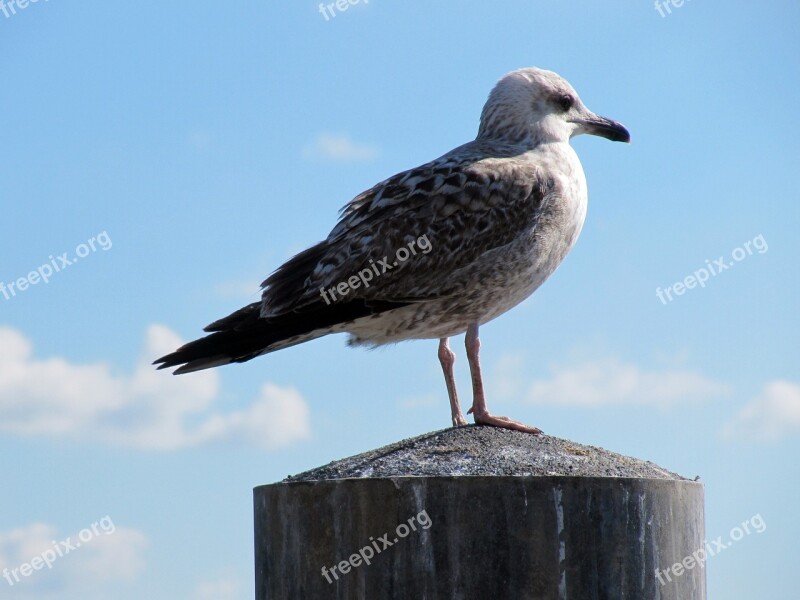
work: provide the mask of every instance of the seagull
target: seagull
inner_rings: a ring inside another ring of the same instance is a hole
[[[536,68],[523,68],[507,74],[494,86],[482,111],[477,137],[430,162],[392,176],[350,200],[327,238],[286,261],[263,282],[261,299],[205,327],[206,335],[153,362],[161,369],[176,367],[175,375],[244,361],[333,333],[349,333],[348,345],[372,347],[411,339],[439,339],[438,353],[448,393],[453,426],[467,425],[457,394],[454,372],[455,354],[449,346],[449,338],[463,333],[473,391],[472,413],[475,423],[537,434],[542,430],[488,411],[479,357],[479,328],[526,299],[552,274],[573,247],[582,228],[587,210],[587,186],[581,163],[568,141],[578,134],[589,134],[620,142],[630,142],[630,134],[622,124],[590,112],[567,81],[554,72]]]

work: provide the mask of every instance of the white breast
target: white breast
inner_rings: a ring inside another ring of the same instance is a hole
[[[542,285],[561,263],[577,241],[584,222],[587,210],[587,191],[585,177],[577,156],[568,144],[546,144],[531,152],[531,159],[546,177],[553,179],[555,185],[553,194],[545,204],[537,224],[529,235],[521,237],[509,247],[503,262],[514,266],[513,275],[501,281],[492,281],[491,285],[496,292],[482,323],[495,318],[523,301]]]

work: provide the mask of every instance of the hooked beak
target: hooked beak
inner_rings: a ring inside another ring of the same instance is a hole
[[[580,125],[580,129],[577,133],[585,133],[602,137],[612,141],[630,143],[630,134],[626,128],[618,122],[592,114],[590,116],[577,119],[574,122]]]

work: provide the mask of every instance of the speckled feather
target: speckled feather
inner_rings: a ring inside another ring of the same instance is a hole
[[[419,251],[388,271],[373,278],[369,286],[350,290],[345,299],[360,298],[401,302],[439,299],[462,292],[470,283],[465,273],[487,252],[505,247],[521,236],[533,231],[542,214],[545,201],[553,197],[554,185],[526,156],[504,157],[502,149],[489,159],[486,144],[482,148],[465,148],[422,166],[396,175],[361,194],[345,207],[342,218],[325,241],[308,251],[314,260],[306,262],[307,276],[299,282],[296,265],[281,269],[264,282],[262,316],[274,316],[321,300],[320,289],[328,289],[369,267],[370,263],[389,256],[391,266],[397,250],[425,235],[430,244],[426,253]]]

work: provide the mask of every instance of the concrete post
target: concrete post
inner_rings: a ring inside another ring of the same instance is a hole
[[[549,436],[539,437],[475,426],[446,430],[346,459],[275,484],[255,488],[256,600],[342,599],[475,600],[535,599],[614,600],[705,600],[705,576],[698,552],[704,545],[703,487],[649,463]]]

